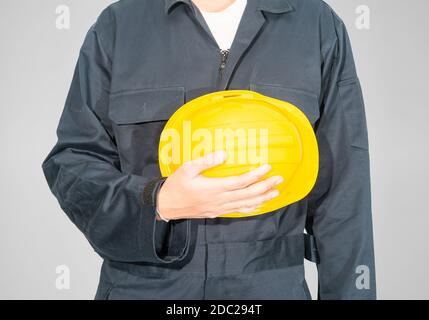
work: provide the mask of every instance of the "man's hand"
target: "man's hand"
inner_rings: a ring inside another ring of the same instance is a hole
[[[221,164],[226,160],[226,152],[218,151],[201,158],[185,163],[166,180],[160,190],[157,197],[157,209],[164,218],[169,220],[182,219],[215,218],[221,215],[234,212],[249,213],[257,209],[261,204],[278,196],[279,192],[274,187],[283,181],[282,176],[275,176],[259,181],[263,176],[271,170],[271,165],[264,165],[252,171],[241,175],[222,178],[209,178],[202,175],[203,171]]]

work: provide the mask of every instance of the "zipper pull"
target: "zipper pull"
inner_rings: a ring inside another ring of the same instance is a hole
[[[221,57],[221,61],[219,69],[220,73],[221,71],[221,74],[226,65],[227,57],[228,59],[229,49],[223,50],[225,49],[221,49],[220,51]]]
[[[221,57],[221,61],[219,66],[217,83],[217,87],[219,87],[223,77],[223,70],[224,70],[226,66],[226,62],[228,57],[229,51],[229,49],[221,49],[220,51]]]

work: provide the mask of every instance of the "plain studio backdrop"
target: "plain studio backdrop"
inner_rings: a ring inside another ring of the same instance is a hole
[[[80,46],[88,29],[103,9],[113,1],[103,0],[33,1],[27,0],[2,0],[0,4],[0,31],[2,43],[0,57],[0,115],[2,122],[0,129],[1,154],[0,163],[0,299],[92,299],[95,295],[101,261],[83,236],[61,210],[56,200],[51,194],[42,173],[41,164],[56,140],[55,132],[69,87]],[[428,85],[429,65],[428,18],[429,0],[329,0],[328,2],[345,21],[350,35],[366,104],[371,160],[373,211],[378,292],[379,299],[429,299],[429,256],[428,173],[429,154],[428,149],[429,125]],[[70,8],[70,29],[57,29],[57,10],[62,4]],[[370,29],[361,29],[356,26],[361,4],[370,9]],[[307,278],[313,297],[316,297],[317,277],[315,266],[306,262]],[[70,289],[58,287],[57,278],[63,271],[60,266],[66,266],[70,273]]]

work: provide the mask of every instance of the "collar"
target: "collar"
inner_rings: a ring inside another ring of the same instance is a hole
[[[191,0],[165,0],[165,12],[166,14],[170,14],[170,13],[173,9],[177,7],[176,4],[181,3],[187,3],[185,4],[191,5]]]
[[[290,2],[290,0],[258,0],[257,3],[258,1],[257,9],[268,12],[273,13],[284,13],[289,12],[294,10]]]
[[[294,9],[290,3],[290,0],[255,0],[257,3],[256,9],[273,13],[285,13],[293,10]],[[175,8],[177,7],[176,4],[183,3],[191,5],[191,0],[165,0],[165,13],[168,14]],[[247,1],[253,1],[249,0]]]

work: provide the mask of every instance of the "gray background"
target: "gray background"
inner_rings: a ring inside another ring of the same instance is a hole
[[[113,1],[102,0],[44,1],[16,0],[0,0],[0,33],[1,37],[0,66],[0,150],[0,299],[92,299],[95,293],[101,261],[81,234],[62,212],[49,190],[42,174],[41,163],[56,141],[55,131],[70,83],[77,56],[85,34],[102,9]],[[429,248],[427,232],[429,219],[425,201],[429,199],[427,166],[429,127],[426,122],[429,116],[427,97],[429,68],[428,18],[429,0],[329,0],[328,2],[343,19],[348,27],[364,92],[370,139],[373,203],[378,290],[379,299],[429,299],[429,280],[426,273],[429,268]],[[355,27],[356,7],[363,4],[371,8],[371,30],[359,30]],[[67,4],[71,10],[71,30],[56,29],[56,6]],[[57,265],[67,265],[70,269],[70,290],[58,290],[55,285]],[[314,265],[306,264],[310,289],[315,297],[317,275]]]

